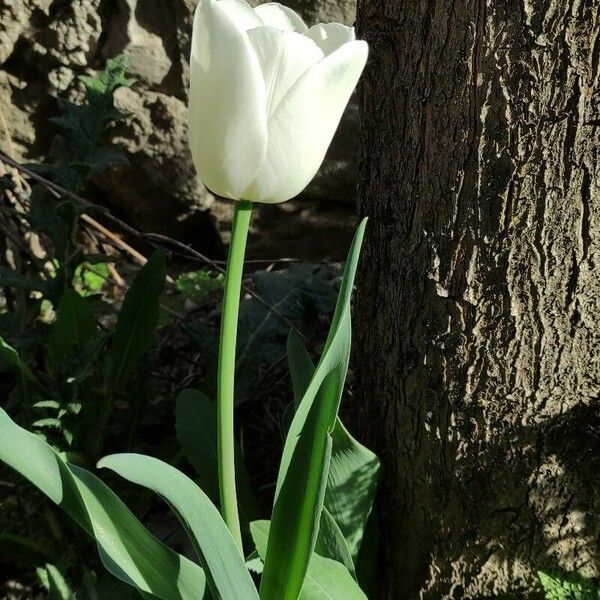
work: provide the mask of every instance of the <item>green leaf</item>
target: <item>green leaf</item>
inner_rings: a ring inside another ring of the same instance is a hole
[[[224,274],[218,274],[214,275],[210,270],[203,269],[198,271],[184,273],[178,276],[175,283],[177,289],[181,294],[194,303],[199,304],[206,300],[212,294],[223,288],[224,284]]]
[[[197,472],[201,487],[213,501],[217,501],[219,497],[219,487],[217,465],[217,436],[216,407],[207,396],[198,390],[186,389],[181,392],[176,401],[176,429],[177,437],[186,458]]]
[[[593,580],[585,578],[575,573],[551,573],[539,571],[538,574],[539,579],[544,591],[544,596],[546,600],[600,600],[600,585]]]
[[[365,526],[359,554],[355,562],[357,578],[360,586],[364,590],[368,597],[376,597],[379,586],[379,571],[380,551],[379,522],[375,504]]]
[[[357,578],[354,563],[342,531],[325,505],[322,510],[317,540],[315,547],[315,552],[321,556],[335,560],[343,564],[355,580]]]
[[[179,395],[176,402],[176,427],[177,437],[185,456],[196,471],[201,487],[213,502],[219,503],[219,495],[217,441],[217,419],[216,404],[200,391],[192,389],[185,389]],[[254,495],[250,485],[248,475],[239,446],[236,443],[236,480],[240,515],[246,526],[258,516],[258,509]]]
[[[79,78],[85,86],[87,91],[102,95],[111,94],[119,87],[131,85],[135,80],[127,78],[125,75],[127,63],[127,57],[123,54],[108,59],[104,70],[94,77],[84,76],[80,76]]]
[[[86,104],[79,105],[59,97],[58,102],[61,114],[49,120],[54,123],[63,131],[54,137],[46,163],[41,165],[29,165],[32,170],[43,174],[64,187],[72,191],[80,191],[90,173],[103,170],[110,165],[124,162],[125,158],[122,152],[106,146],[103,139],[107,125],[121,117],[121,113],[114,108],[113,93],[118,87],[132,83],[125,76],[125,59],[122,56],[108,60],[104,71],[92,77],[84,76],[80,78],[86,89]]]
[[[379,480],[380,462],[375,454],[357,441],[337,418],[332,434],[332,454],[325,498],[325,506],[339,527],[345,539],[354,562],[356,562],[366,524],[373,505]],[[314,365],[300,338],[292,330],[288,340],[288,356],[295,402],[299,403],[309,384],[314,372]]]
[[[108,265],[105,261],[107,260],[107,256],[101,256],[101,261],[92,262],[93,257],[86,255],[86,262],[81,264],[75,269],[73,285],[80,296],[85,297],[91,296],[100,292],[110,276]]]
[[[68,359],[72,356],[73,352],[79,349],[96,336],[97,332],[96,323],[84,299],[72,289],[66,289],[62,296],[57,309],[57,318],[48,342],[48,362],[51,369],[55,371]]]
[[[123,385],[143,354],[150,348],[159,316],[159,300],[165,284],[166,274],[166,259],[162,252],[156,251],[137,275],[126,295],[116,325],[111,353],[108,385],[113,390],[118,389]]]
[[[15,348],[6,343],[4,339],[0,336],[0,372],[7,370],[13,370],[20,374],[23,378],[35,383],[37,380],[27,365],[23,362]]]
[[[38,568],[37,571],[38,578],[48,592],[47,600],[75,600],[75,596],[69,587],[62,573],[52,564],[46,564],[45,568]]]
[[[172,551],[156,539],[135,517],[115,494],[100,480],[88,471],[65,462],[51,447],[38,437],[16,425],[0,408],[0,459],[27,479],[54,502],[62,508],[96,541],[101,560],[106,568],[116,577],[146,593],[164,600],[199,600],[204,595],[205,577],[201,568],[184,557]]]
[[[116,454],[104,458],[98,463],[99,467],[109,468],[128,480],[153,490],[169,503],[185,528],[195,548],[201,563],[206,569],[208,584],[215,597],[225,600],[257,600],[258,596],[255,587],[237,547],[229,531],[220,514],[210,500],[192,480],[175,468],[155,458],[137,454]]]
[[[351,341],[350,301],[366,220],[359,225],[350,250],[328,338],[322,356],[294,417],[287,436],[278,477],[271,529],[260,591],[262,600],[296,600],[301,589],[316,542],[328,475],[332,444],[331,432],[334,428],[348,365]]]
[[[313,553],[310,562],[304,583],[298,597],[299,600],[368,600],[365,595],[346,568],[338,562]],[[251,524],[251,533],[260,558],[264,560],[267,550],[269,535],[269,521],[256,521]]]
[[[380,462],[377,456],[351,436],[339,419],[332,433],[333,447],[325,498],[325,505],[342,531],[354,561],[356,561],[362,541],[365,527],[373,506],[379,480]]]

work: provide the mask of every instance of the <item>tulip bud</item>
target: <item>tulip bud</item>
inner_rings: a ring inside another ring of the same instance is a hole
[[[317,25],[309,29],[294,11],[277,3],[263,4],[254,9],[243,0],[200,0],[195,13],[192,41],[189,105],[189,138],[193,159],[200,178],[211,191],[226,198],[266,203],[282,202],[299,194],[313,178],[321,164],[350,97],[364,68],[368,53],[368,43],[355,40],[354,29],[337,23]]]

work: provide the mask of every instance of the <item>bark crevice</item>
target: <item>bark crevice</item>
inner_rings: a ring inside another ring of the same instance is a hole
[[[600,576],[600,469],[598,423],[600,419],[600,360],[595,358],[600,340],[600,281],[596,274],[600,258],[598,33],[599,3],[554,0],[543,7],[534,2],[361,0],[358,7],[358,34],[370,41],[371,57],[361,87],[362,135],[359,211],[371,217],[356,300],[356,384],[364,435],[381,454],[387,469],[379,509],[384,529],[385,598],[491,597],[502,592],[532,590],[538,569],[560,569]]]

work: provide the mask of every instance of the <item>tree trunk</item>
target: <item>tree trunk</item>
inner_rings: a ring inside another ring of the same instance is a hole
[[[488,598],[507,591],[535,598],[538,570],[576,571],[587,577],[600,576],[600,194],[599,0],[358,0],[357,34],[369,41],[372,51],[361,89],[362,135],[359,211],[371,218],[357,290],[355,358],[356,390],[365,435],[386,465],[379,508],[383,539],[381,598]]]

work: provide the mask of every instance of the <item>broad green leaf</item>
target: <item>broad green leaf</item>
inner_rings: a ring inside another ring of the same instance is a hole
[[[184,455],[197,472],[201,488],[213,501],[217,501],[219,497],[219,489],[218,474],[216,408],[207,396],[198,390],[186,389],[179,394],[176,401],[176,434]]]
[[[195,548],[201,563],[205,567],[209,586],[215,597],[224,600],[257,600],[258,596],[253,582],[247,570],[243,559],[229,531],[220,514],[210,500],[192,480],[175,468],[155,458],[137,454],[116,454],[104,458],[98,463],[99,467],[109,468],[128,480],[153,490],[170,504],[185,528]]]
[[[379,479],[380,461],[375,454],[357,441],[337,418],[332,434],[333,446],[325,499],[325,505],[343,534],[354,562],[356,561],[362,540],[365,526],[373,505]],[[300,338],[291,331],[288,341],[288,355],[295,401],[299,402],[307,387],[314,372],[314,365]]]
[[[73,352],[95,337],[97,333],[96,322],[84,299],[76,292],[70,289],[66,289],[62,296],[57,309],[57,317],[50,337],[48,341],[47,354],[50,368],[55,370],[69,358]]]
[[[286,439],[278,477],[272,521],[260,591],[262,600],[296,600],[301,589],[316,542],[328,475],[332,444],[331,433],[335,425],[339,403],[347,371],[351,341],[350,302],[366,219],[359,226],[351,247],[329,333],[322,356],[296,412]]]
[[[156,251],[137,275],[126,295],[116,325],[110,362],[109,379],[108,383],[111,389],[119,389],[138,362],[143,353],[150,348],[159,316],[159,300],[165,284],[166,272],[166,259],[162,252]]]
[[[325,499],[325,505],[322,511],[315,551],[322,556],[336,560],[342,563],[356,579],[353,559],[342,531],[329,511]],[[310,382],[315,370],[314,365],[300,338],[295,332],[291,331],[288,338],[288,354],[294,397],[294,403],[298,406]],[[335,456],[335,440],[332,450],[331,463],[333,463]],[[340,420],[336,419],[336,429]]]
[[[309,565],[305,580],[299,595],[299,600],[368,600],[365,595],[346,568],[337,561],[313,553]],[[251,532],[256,548],[261,559],[265,558],[269,536],[269,521],[256,521],[251,524]]]
[[[341,530],[333,517],[324,505],[322,510],[317,540],[315,547],[315,552],[321,556],[335,560],[343,564],[353,577],[356,580],[356,573],[354,563],[344,536]]]
[[[50,446],[37,436],[19,427],[0,408],[0,460],[18,472],[70,515],[96,541],[101,560],[106,568],[116,577],[146,593],[164,600],[198,600],[204,597],[205,577],[201,568],[184,557],[172,551],[156,539],[136,518],[116,495],[100,480],[88,471],[65,462]]]
[[[176,430],[178,440],[187,459],[197,472],[200,486],[214,503],[219,503],[218,463],[217,446],[217,419],[216,404],[200,391],[192,389],[185,389],[179,395],[176,402]],[[250,485],[248,475],[239,446],[236,443],[236,483],[240,515],[246,527],[258,516],[258,510],[257,503]]]
[[[380,462],[377,456],[351,436],[339,419],[332,433],[333,441],[333,448],[325,497],[325,505],[342,531],[354,561],[357,559],[363,537],[365,527],[373,506],[379,479]]]

